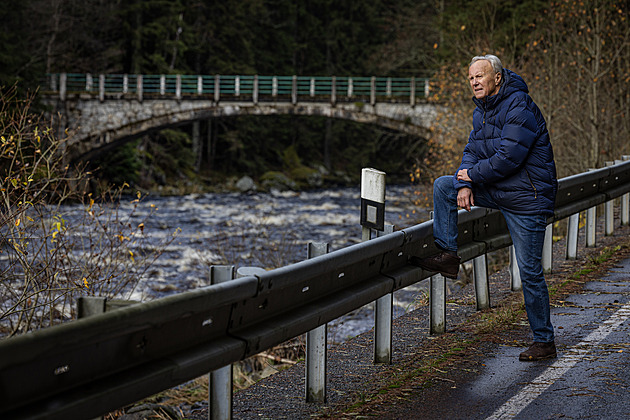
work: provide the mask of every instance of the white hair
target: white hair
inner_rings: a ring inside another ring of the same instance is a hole
[[[469,67],[474,63],[481,60],[485,60],[489,62],[491,65],[495,73],[502,73],[503,66],[500,60],[497,56],[488,54],[489,55],[477,56],[473,57],[470,63]]]

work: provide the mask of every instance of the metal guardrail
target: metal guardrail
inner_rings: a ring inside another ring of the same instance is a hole
[[[388,294],[428,277],[432,274],[406,264],[408,255],[428,255],[434,252],[432,222],[428,222],[275,270],[124,308],[0,341],[0,417],[14,419],[61,419],[94,417],[250,356],[297,336]],[[550,221],[561,219],[628,193],[630,189],[630,161],[561,179],[555,216]],[[502,216],[498,211],[475,208],[469,213],[461,211],[459,215],[459,241],[461,258],[466,261],[512,244]]]
[[[429,78],[372,77],[310,76],[223,75],[183,75],[179,74],[165,75],[103,74],[95,77],[90,74],[62,73],[47,74],[40,90],[47,95],[56,94],[63,100],[69,94],[89,94],[98,95],[102,101],[107,97],[114,97],[119,100],[121,96],[129,99],[162,98],[190,99],[211,97],[214,101],[290,101],[296,103],[298,98],[302,101],[324,100],[333,102],[366,100],[373,104],[377,101],[402,102],[413,104],[420,99],[426,99],[429,95]]]

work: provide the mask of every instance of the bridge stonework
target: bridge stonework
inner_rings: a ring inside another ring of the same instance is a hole
[[[274,102],[228,101],[215,102],[211,99],[197,96],[177,99],[171,98],[147,99],[141,100],[120,95],[115,98],[101,98],[90,94],[83,93],[71,95],[43,97],[43,102],[48,104],[58,118],[58,128],[71,134],[67,144],[67,158],[71,161],[81,160],[91,156],[102,148],[140,136],[148,132],[201,120],[206,120],[211,118],[247,115],[275,115],[286,114],[308,116],[321,116],[377,125],[426,138],[438,111],[437,106],[426,103],[411,105],[407,103],[388,103],[338,102],[334,104],[327,102]]]

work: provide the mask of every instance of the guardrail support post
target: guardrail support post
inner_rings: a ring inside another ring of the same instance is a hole
[[[181,100],[182,96],[182,89],[181,78],[181,74],[177,74],[176,77],[176,98],[177,100]]]
[[[630,197],[630,193],[627,193],[621,196],[621,207],[620,211],[621,223],[622,225],[626,225],[630,224],[630,209],[629,205]],[[630,155],[623,155],[621,162],[630,160]]]
[[[166,80],[165,75],[160,75],[160,95],[164,96],[166,92]]]
[[[332,76],[331,79],[331,104],[334,105],[336,104],[336,76]]]
[[[578,233],[579,225],[579,220],[581,214],[577,213],[570,216],[568,220],[567,237],[566,259],[570,259],[572,260],[577,258]]]
[[[519,270],[514,247],[512,244],[509,248],[509,268],[511,279],[511,291],[517,291],[522,289],[522,284]]]
[[[93,78],[91,74],[87,72],[86,77],[86,86],[85,88],[87,92],[91,92],[93,87]]]
[[[605,235],[608,236],[612,235],[614,232],[614,199],[607,201],[604,203],[605,209]],[[613,166],[615,162],[609,161],[604,164],[607,166]]]
[[[392,364],[392,329],[393,307],[393,293],[389,293],[376,300],[375,307],[374,349],[374,363]],[[394,232],[394,225],[386,223],[384,231],[377,233],[377,236],[383,236]]]
[[[325,402],[326,398],[326,375],[327,353],[327,324],[324,324],[306,333],[306,402]],[[307,249],[308,258],[312,258],[318,256],[323,255],[329,252],[329,244],[320,242],[310,242]]]
[[[410,104],[412,107],[415,106],[415,93],[416,87],[415,78],[413,77],[411,77],[410,84]]]
[[[215,370],[209,374],[209,405],[208,416],[209,420],[227,420],[232,418],[232,366],[231,364]],[[210,266],[210,280],[211,284],[219,284],[234,279],[234,266],[228,265],[223,266]]]
[[[477,310],[482,310],[490,307],[489,284],[487,264],[487,258],[486,254],[473,258],[473,267],[474,283],[476,298],[476,306]]]
[[[446,322],[446,278],[440,274],[435,274],[430,279],[430,334],[443,334],[446,330],[445,326]]]
[[[203,93],[203,78],[202,76],[198,76],[197,79],[197,93],[198,95],[202,95]]]
[[[549,223],[546,227],[543,247],[542,260],[543,273],[552,273],[553,253],[553,223]]]
[[[127,94],[128,92],[128,76],[129,75],[125,74],[123,76],[123,94]]]
[[[297,104],[297,95],[298,97],[297,90],[297,77],[295,74],[292,78],[292,96],[291,94],[292,102],[290,102],[294,105]]]

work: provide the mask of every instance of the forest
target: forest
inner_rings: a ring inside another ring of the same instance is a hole
[[[521,74],[529,85],[531,95],[544,112],[551,133],[560,177],[579,172],[629,154],[630,32],[627,1],[462,0],[291,1],[287,0],[4,0],[0,5],[2,28],[0,32],[0,84],[4,92],[15,87],[18,96],[33,95],[47,73],[212,74],[244,74],[431,77],[433,101],[448,106],[426,140],[376,127],[329,119],[290,116],[222,118],[211,121],[213,147],[199,171],[195,171],[188,126],[151,134],[105,154],[89,166],[98,176],[110,182],[150,189],[158,184],[218,184],[231,175],[261,176],[268,171],[288,171],[294,165],[325,168],[331,182],[355,181],[362,166],[377,166],[399,180],[427,181],[455,169],[468,136],[473,105],[466,79],[468,61],[475,55],[493,53],[502,59],[504,66]]]

